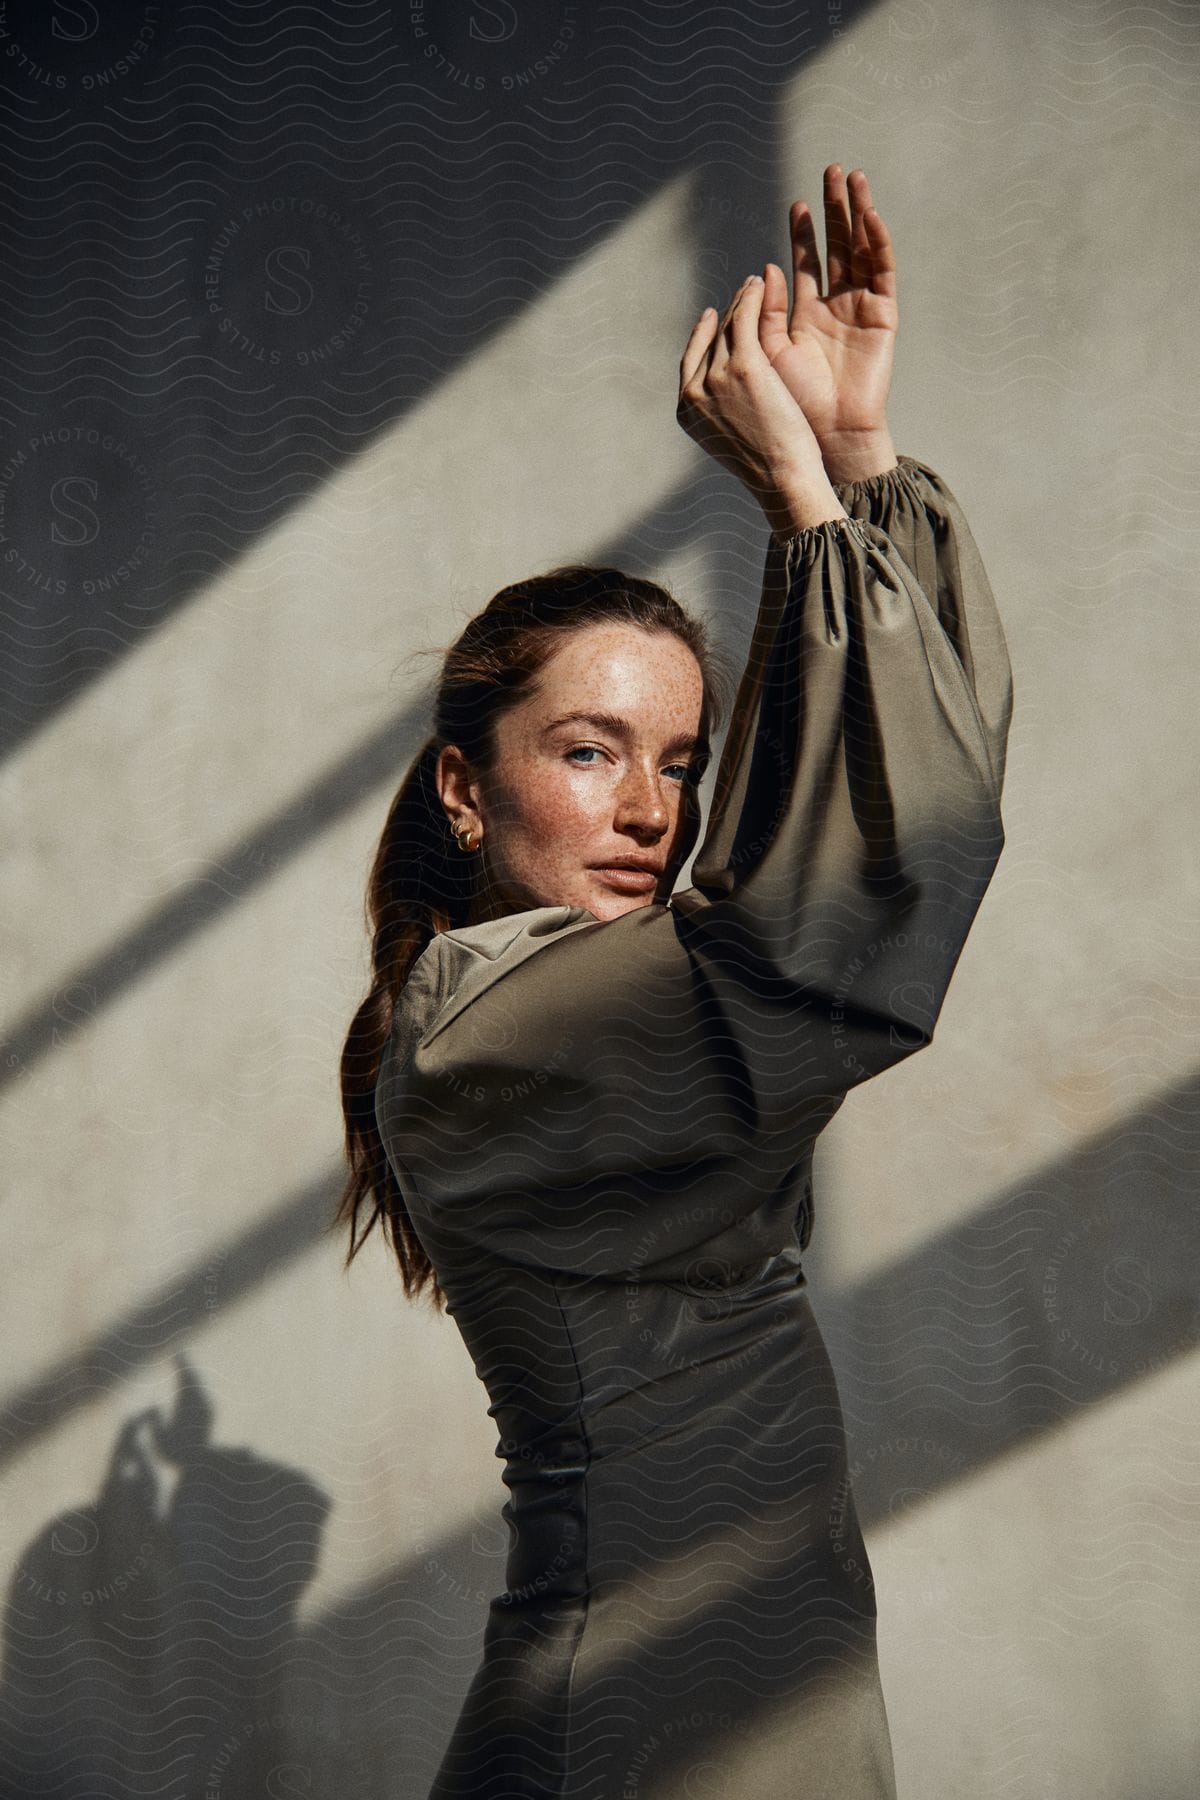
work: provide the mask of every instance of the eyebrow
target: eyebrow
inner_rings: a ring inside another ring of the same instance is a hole
[[[604,731],[627,743],[632,737],[634,732],[628,721],[616,714],[604,711],[575,711],[562,716],[549,723],[544,729],[544,736],[564,726],[579,723],[588,724],[600,731]],[[694,752],[708,747],[700,735],[683,733],[676,736],[664,747],[667,752]]]

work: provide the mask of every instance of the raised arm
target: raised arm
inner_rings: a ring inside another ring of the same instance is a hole
[[[1012,675],[1005,636],[984,562],[959,502],[948,484],[928,463],[900,453],[892,470],[833,485],[849,515],[879,528],[902,557],[930,601],[967,674],[985,732],[997,791],[1003,784],[1007,739],[1013,703]]]
[[[875,524],[854,517],[771,537],[751,651],[720,764],[708,830],[693,866],[693,887],[671,901],[688,926],[685,942],[721,979],[753,990],[772,1004],[779,1030],[803,1019],[806,1036],[796,1039],[797,1071],[807,1068],[814,1092],[854,1086],[929,1042],[953,972],[1004,842],[1000,805],[1007,706],[993,728],[983,718],[973,679],[925,591],[887,534]],[[1007,653],[989,585],[963,580],[958,615],[974,649],[973,667],[990,697],[1010,692]],[[973,565],[947,516],[948,553],[961,571]]]
[[[896,255],[891,234],[873,199],[865,170],[853,169],[847,177],[835,161],[823,170],[823,207],[827,252],[823,268],[811,209],[802,198],[793,202],[789,214],[793,284],[790,302],[783,270],[767,262],[758,340],[768,363],[805,415],[821,451],[824,468],[846,513],[880,527],[915,575],[966,669],[988,739],[997,789],[1003,781],[1005,744],[1012,704],[1011,677],[1003,634],[983,563],[955,495],[927,463],[896,452],[886,413],[899,321]]]
[[[767,394],[766,369],[803,414],[839,508],[763,506],[773,529],[751,651],[718,775],[707,837],[694,862],[694,888],[672,903],[693,923],[695,952],[759,980],[784,1008],[796,1005],[827,1022],[823,1048],[842,1038],[843,1071],[824,1071],[851,1086],[928,1041],[964,941],[1003,844],[1000,801],[1013,690],[1006,642],[982,560],[954,494],[928,465],[895,453],[885,414],[899,314],[893,243],[861,169],[846,180],[836,162],[825,169],[826,291],[810,210],[802,200],[790,209],[794,295],[775,263],[742,306],[758,316],[747,389]]]

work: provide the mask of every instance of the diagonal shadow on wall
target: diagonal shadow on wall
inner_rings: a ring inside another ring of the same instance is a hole
[[[351,748],[321,778],[183,885],[136,927],[63,977],[51,996],[5,1027],[0,1090],[32,1075],[35,1066],[174,953],[271,880],[347,814],[362,805],[363,793],[395,785],[428,733],[428,704],[409,706]],[[758,584],[767,535],[757,508],[719,472],[704,467],[663,503],[598,550],[591,561],[639,570],[696,545],[697,519],[703,520],[706,568],[719,592],[736,595]],[[753,603],[742,606],[742,635],[748,640]],[[387,802],[380,800],[380,830]]]
[[[939,1436],[936,1465],[920,1442],[891,1461],[887,1489],[869,1466],[855,1478],[864,1520],[878,1519],[1015,1449],[1171,1362],[1200,1344],[1200,1212],[1193,1203],[1200,1176],[1199,1070],[1149,1103],[879,1272],[843,1292],[814,1298],[835,1365],[851,1436],[920,1431]],[[342,1177],[337,1165],[102,1334],[4,1402],[0,1415],[0,1466],[14,1459],[75,1412],[181,1344],[326,1236]]]
[[[116,67],[145,3],[98,9],[99,36],[76,45],[49,32],[39,54],[74,61],[61,86],[22,85],[16,60],[11,108],[0,120],[0,154],[11,172],[2,227],[10,240],[8,334],[14,349],[0,372],[0,597],[11,647],[0,668],[0,734],[12,748],[227,569],[270,528],[410,410],[675,177],[693,173],[697,284],[705,300],[786,246],[785,199],[777,193],[777,111],[803,62],[870,12],[873,0],[781,7],[766,0],[708,6],[682,27],[677,5],[651,0],[635,13],[543,0],[501,9],[513,26],[506,36],[441,7],[438,28],[460,61],[430,59],[424,8],[364,6],[360,0],[295,1],[282,33],[250,6],[150,7],[155,28],[125,75],[90,87],[91,65]]]
[[[175,1729],[172,1693],[189,1695],[189,1769],[229,1760],[228,1795],[285,1765],[329,1781],[353,1769],[356,1793],[424,1791],[478,1661],[488,1600],[505,1586],[500,1482],[464,1527],[416,1546],[388,1577],[342,1599],[307,1627],[296,1623],[296,1599],[316,1565],[327,1500],[299,1471],[279,1471],[252,1452],[214,1449],[208,1405],[186,1364],[173,1418],[155,1424],[158,1443],[188,1479],[165,1538],[147,1512],[150,1477],[140,1414],[126,1424],[98,1507],[62,1518],[20,1557],[7,1612],[6,1694],[25,1716],[19,1761],[27,1773],[47,1751],[29,1696],[55,1701],[38,1671],[76,1668],[51,1574],[103,1579],[104,1618],[85,1639],[93,1689],[141,1720],[156,1756]],[[814,1297],[846,1407],[855,1493],[865,1526],[880,1525],[1185,1355],[1200,1342],[1200,1219],[1192,1203],[1200,1160],[1199,1072],[890,1266],[842,1293]],[[0,1423],[7,1458],[27,1448],[73,1411],[184,1340],[212,1315],[213,1267],[222,1307],[313,1245],[326,1225],[333,1182],[313,1187],[4,1408]],[[81,1775],[94,1780],[101,1729],[85,1705],[73,1711]],[[222,1544],[234,1559],[220,1580],[229,1641],[215,1655],[210,1632]],[[237,1565],[257,1596],[246,1615],[227,1601]],[[694,1757],[695,1742],[683,1738],[656,1774],[668,1778],[670,1757]],[[258,1519],[257,1549],[246,1563],[245,1525]],[[132,1598],[113,1613],[119,1576]]]

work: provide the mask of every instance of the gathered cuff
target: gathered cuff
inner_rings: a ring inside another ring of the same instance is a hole
[[[844,504],[847,496],[851,498],[861,495],[879,494],[887,485],[893,484],[904,468],[912,470],[918,467],[918,459],[897,451],[897,465],[889,470],[856,480],[830,483]]]
[[[794,529],[775,529],[770,534],[771,548],[786,552],[793,561],[797,554],[826,541],[831,530],[838,531],[861,526],[862,521],[849,514],[845,517],[837,517]],[[850,536],[859,536],[858,532],[851,529]]]
[[[828,526],[842,526],[860,521],[853,511],[856,500],[869,502],[885,495],[895,500],[907,482],[924,472],[925,467],[917,458],[897,451],[897,463],[893,468],[868,477],[830,484],[849,514],[847,519],[837,518],[797,529],[776,529],[771,532],[771,544],[786,548],[802,546],[804,540],[817,532],[824,532]]]

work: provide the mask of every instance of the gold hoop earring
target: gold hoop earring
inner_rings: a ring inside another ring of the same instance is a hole
[[[460,848],[465,854],[478,849],[482,841],[481,837],[478,844],[470,841],[474,834],[472,826],[458,826],[453,828],[453,834]]]

